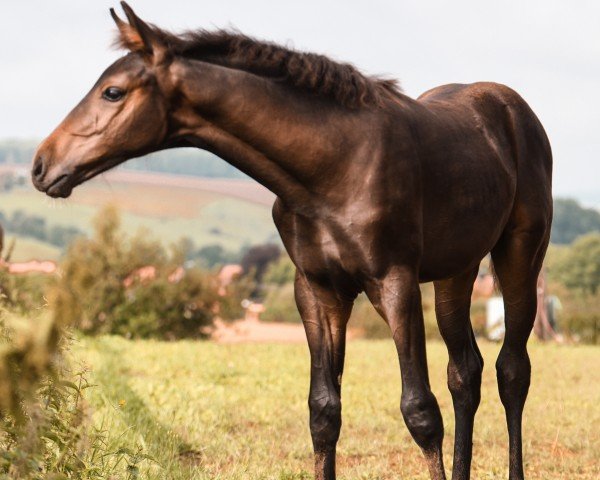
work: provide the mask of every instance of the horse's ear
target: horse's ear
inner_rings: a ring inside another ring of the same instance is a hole
[[[142,54],[157,63],[164,59],[167,49],[159,29],[148,24],[139,18],[126,2],[120,2],[128,21],[128,23],[120,19],[112,7],[110,10],[111,15],[117,26],[119,33],[115,43],[120,47],[124,48],[133,52]]]

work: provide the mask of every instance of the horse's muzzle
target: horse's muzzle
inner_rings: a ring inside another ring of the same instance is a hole
[[[49,196],[55,198],[67,198],[71,193],[74,187],[72,179],[72,175],[60,168],[50,169],[43,155],[36,155],[31,172],[32,182],[36,189],[47,194]]]

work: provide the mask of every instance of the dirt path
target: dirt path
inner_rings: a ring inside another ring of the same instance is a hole
[[[215,330],[211,333],[211,338],[218,343],[263,343],[267,342],[292,343],[300,343],[306,341],[305,333],[302,325],[298,324],[275,323],[271,322],[264,322],[253,320],[240,320],[232,322],[224,322],[218,319],[215,323]]]
[[[300,324],[267,322],[263,322],[254,320],[243,320],[235,321],[230,323],[217,320],[215,323],[215,330],[211,333],[211,338],[218,343],[228,344],[237,343],[302,343],[306,342],[306,338],[303,326]],[[348,330],[348,339],[356,338],[360,336],[360,332],[353,330]]]

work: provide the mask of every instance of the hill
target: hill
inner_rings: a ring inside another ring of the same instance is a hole
[[[192,240],[197,248],[217,244],[228,250],[237,252],[245,246],[279,240],[272,221],[270,209],[274,196],[255,182],[243,179],[203,179],[176,175],[158,174],[116,170],[77,188],[68,200],[52,200],[36,191],[26,183],[0,193],[0,212],[8,219],[17,213],[42,218],[48,230],[54,226],[74,227],[86,233],[91,231],[90,220],[100,208],[107,204],[116,204],[123,213],[123,224],[128,233],[134,233],[142,227],[168,244],[186,237]],[[18,259],[39,258],[43,252],[56,258],[56,247],[37,241],[29,256],[20,239],[17,245]],[[6,235],[10,238],[12,233],[9,228]],[[28,240],[27,246],[33,246],[33,242]]]
[[[576,200],[571,199],[558,198],[554,200],[554,209],[551,242],[558,244],[570,244],[578,237],[587,233],[596,231],[600,231],[600,212],[595,209],[582,207]]]

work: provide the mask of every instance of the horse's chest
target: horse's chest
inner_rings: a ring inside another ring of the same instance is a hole
[[[334,219],[320,218],[308,218],[276,207],[274,211],[274,219],[287,250],[295,264],[305,273],[319,278],[334,277],[347,283],[358,283],[359,278],[368,276],[377,258],[375,246],[379,244],[376,239],[377,223],[372,219],[376,216],[365,208],[353,215],[340,215]]]
[[[322,230],[319,243],[322,260],[325,265],[334,266],[338,268],[349,269],[350,265],[351,256],[347,254],[349,239],[336,237],[327,229]],[[345,265],[348,268],[344,268]]]
[[[357,277],[368,267],[368,249],[360,229],[345,229],[324,224],[312,224],[309,228],[297,230],[297,248],[294,254],[296,262],[305,272],[320,276],[338,275]]]

